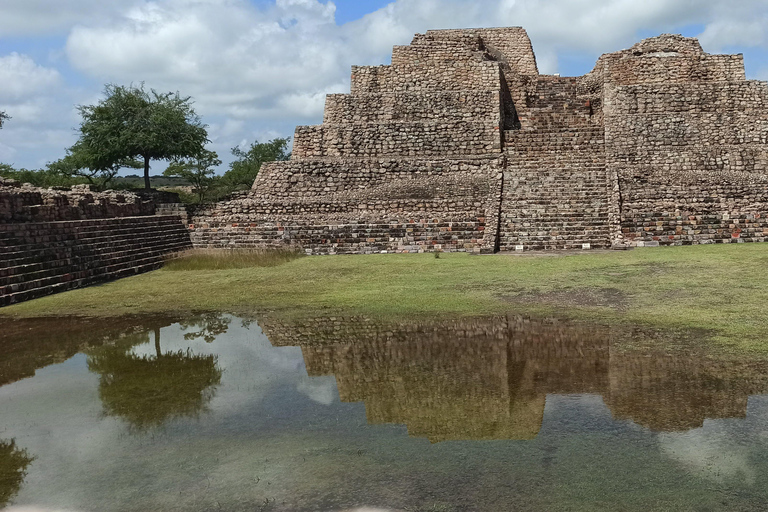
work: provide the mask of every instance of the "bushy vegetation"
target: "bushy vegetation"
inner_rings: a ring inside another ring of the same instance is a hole
[[[222,175],[216,174],[221,162],[216,153],[204,149],[189,157],[172,161],[162,175],[149,176],[150,184],[153,188],[163,187],[179,194],[181,202],[194,204],[217,201],[237,191],[250,189],[262,165],[267,162],[286,160],[290,158],[290,154],[287,150],[290,139],[277,138],[264,143],[254,142],[246,152],[237,147],[233,148],[231,153],[238,158],[230,164],[229,169]],[[66,157],[50,164],[45,168],[36,170],[16,169],[7,164],[0,164],[0,176],[41,187],[69,187],[80,184],[90,184],[93,190],[104,190],[108,188],[120,190],[142,189],[146,186],[144,178],[136,174],[117,176],[115,172],[92,172],[87,169],[78,167],[77,158],[74,153],[69,153]]]
[[[22,168],[17,170],[10,165],[0,163],[0,177],[12,179],[24,183],[29,183],[36,186],[45,188],[54,187],[70,187],[74,185],[83,184],[88,182],[85,178],[68,176],[62,174],[54,170],[47,169],[31,170]]]
[[[302,257],[304,253],[288,249],[192,249],[170,257],[164,266],[164,270],[175,271],[208,270],[242,269],[256,267],[274,267]]]

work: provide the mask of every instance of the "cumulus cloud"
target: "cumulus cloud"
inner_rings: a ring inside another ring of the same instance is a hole
[[[521,0],[397,0],[348,24],[337,25],[335,3],[327,0],[277,0],[255,3],[250,0],[73,0],[66,2],[50,0],[5,0],[0,7],[0,34],[34,34],[51,27],[67,32],[65,53],[71,66],[94,83],[140,83],[162,91],[178,91],[195,99],[197,111],[211,124],[219,147],[231,147],[255,133],[275,132],[290,136],[293,125],[320,123],[326,93],[349,92],[350,65],[388,63],[393,44],[408,44],[415,33],[437,28],[523,26],[530,33],[541,73],[559,72],[558,54],[584,55],[587,62],[603,53],[626,48],[638,40],[638,33],[677,32],[683,27],[701,26],[701,40],[706,51],[720,51],[742,46],[768,48],[768,37],[762,27],[768,26],[768,4],[763,0],[742,0],[725,4],[718,0]],[[19,66],[38,71],[28,75],[49,84],[56,78],[55,70],[31,67],[21,54]],[[7,80],[0,87],[0,104],[6,103],[1,87],[12,88],[19,94],[28,88],[9,84]],[[31,103],[24,112],[35,115]],[[92,103],[98,100],[91,90]]]
[[[17,100],[23,98],[37,95],[58,84],[60,80],[60,75],[58,71],[38,65],[28,56],[14,52],[5,56],[0,56],[0,74],[3,78],[0,82],[0,101]]]
[[[270,9],[262,12],[243,0],[210,0],[204,1],[170,0],[165,2],[150,2],[129,11],[119,23],[98,27],[76,27],[67,41],[67,53],[74,66],[90,75],[104,80],[123,83],[142,81],[153,87],[170,90],[183,89],[183,94],[193,94],[202,113],[220,113],[237,118],[250,118],[288,115],[307,118],[318,117],[322,112],[322,96],[330,88],[342,88],[337,85],[348,66],[334,20],[335,5],[320,3],[314,0],[280,0]]]
[[[139,2],[139,0],[111,0],[107,2],[100,0],[3,0],[0,10],[0,33],[3,37],[14,36],[44,35],[48,36],[52,33],[60,33],[65,32],[75,24],[86,20],[95,21],[113,16],[117,10]]]

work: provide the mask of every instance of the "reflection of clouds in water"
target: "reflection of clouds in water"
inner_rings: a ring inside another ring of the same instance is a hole
[[[330,376],[324,377],[307,377],[300,380],[297,385],[297,390],[308,397],[315,402],[324,405],[330,405],[337,401],[338,394],[335,377]]]
[[[291,383],[295,386],[308,379],[305,368],[303,356],[299,347],[273,347],[265,335],[256,325],[244,326],[233,318],[226,333],[220,335],[210,344],[201,339],[193,340],[184,339],[185,331],[177,324],[161,329],[161,345],[163,353],[191,350],[194,354],[216,354],[219,367],[223,369],[222,380],[212,400],[208,405],[208,410],[217,415],[241,414],[244,404],[256,404],[262,401],[274,387],[283,383]],[[155,349],[152,337],[151,342],[134,348],[134,353],[141,355],[153,355]]]
[[[750,397],[746,420],[707,420],[701,428],[682,433],[660,433],[658,437],[662,453],[690,469],[693,473],[718,482],[736,479],[751,485],[756,482],[758,472],[751,459],[757,444],[768,444],[768,438],[766,434],[768,427],[768,396]]]
[[[687,433],[667,433],[659,435],[661,449],[663,453],[687,467],[694,473],[721,483],[733,479],[739,479],[751,485],[755,483],[756,473],[749,460],[751,450],[747,447],[739,446],[733,440],[730,435],[723,432],[717,433],[707,432],[703,429],[698,429]]]

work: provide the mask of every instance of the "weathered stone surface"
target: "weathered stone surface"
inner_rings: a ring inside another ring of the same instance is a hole
[[[706,55],[697,40],[669,34],[645,40],[624,51],[603,55],[592,72],[579,78],[539,75],[529,38],[522,28],[439,30],[416,35],[411,45],[394,47],[391,65],[353,67],[351,95],[328,95],[323,126],[297,127],[292,161],[265,165],[249,194],[198,211],[190,220],[191,237],[196,246],[235,246],[296,245],[313,254],[440,250],[473,251],[592,248],[616,245],[659,245],[764,240],[768,234],[766,184],[768,177],[768,88],[764,82],[746,81],[742,55]]]
[[[77,186],[69,190],[42,189],[0,178],[0,306],[155,269],[161,267],[167,254],[191,247],[189,234],[182,221],[187,212],[177,204],[157,205],[129,192],[91,192],[87,186]]]
[[[71,190],[47,189],[36,187],[0,177],[0,223],[19,222],[37,222],[122,217],[154,214],[155,204],[149,201],[144,201],[137,195],[130,192],[118,191],[92,192],[87,185],[74,186]]]

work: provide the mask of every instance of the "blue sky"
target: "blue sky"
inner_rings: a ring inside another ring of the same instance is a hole
[[[64,155],[65,149],[76,140],[79,120],[75,105],[97,103],[105,84],[145,83],[149,87],[193,96],[197,111],[209,126],[210,148],[218,152],[225,164],[231,159],[230,148],[280,136],[291,136],[296,125],[321,123],[325,94],[349,92],[350,65],[389,63],[392,45],[409,43],[414,33],[430,29],[496,26],[524,26],[532,40],[541,72],[575,76],[590,71],[599,55],[628,47],[643,38],[669,32],[698,38],[709,53],[744,53],[748,78],[768,80],[768,2],[761,0],[603,0],[153,0],[1,0],[0,11],[0,109],[12,116],[0,132],[0,162],[36,169]],[[160,172],[165,165],[157,164],[152,172]]]

